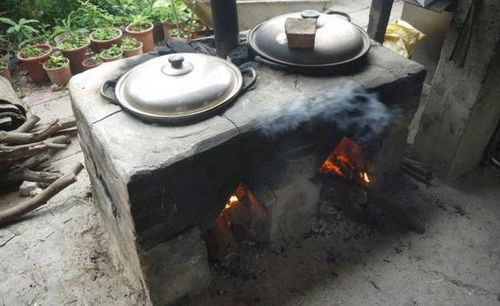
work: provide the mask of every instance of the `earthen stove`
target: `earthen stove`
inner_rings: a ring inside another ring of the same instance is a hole
[[[371,150],[369,175],[370,188],[383,189],[397,171],[406,143],[407,129],[419,101],[425,71],[419,64],[403,58],[379,45],[373,45],[362,68],[342,75],[315,77],[276,71],[264,66],[256,66],[259,77],[256,88],[242,96],[224,113],[191,125],[171,127],[145,123],[122,111],[119,106],[107,103],[98,94],[99,85],[106,80],[115,78],[136,65],[155,56],[150,54],[131,59],[104,64],[100,67],[73,77],[69,86],[74,113],[77,119],[80,139],[96,200],[113,241],[111,248],[123,264],[126,275],[134,282],[142,285],[151,302],[155,304],[167,304],[186,294],[193,293],[206,287],[211,279],[206,242],[210,240],[207,235],[221,219],[225,207],[231,207],[233,202],[246,200],[252,211],[253,226],[265,228],[257,234],[275,245],[281,245],[301,236],[316,213],[321,186],[314,178],[319,168],[344,137],[334,126],[305,123],[287,132],[269,137],[262,133],[262,120],[270,109],[282,109],[284,113],[301,97],[301,101],[308,103],[350,83],[354,82],[368,91],[377,93],[380,100],[391,110],[398,114]]]

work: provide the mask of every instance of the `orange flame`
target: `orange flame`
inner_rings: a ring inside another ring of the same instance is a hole
[[[238,197],[235,195],[231,195],[229,201],[226,203],[225,208],[226,209],[227,209],[237,204],[239,201]]]
[[[339,144],[322,165],[319,169],[320,173],[340,176],[349,179],[356,179],[362,183],[368,184],[372,181],[368,171],[369,166],[362,149],[361,146],[348,138],[344,137]]]

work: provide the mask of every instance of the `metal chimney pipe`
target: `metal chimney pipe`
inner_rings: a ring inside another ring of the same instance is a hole
[[[216,52],[217,56],[225,59],[231,50],[238,46],[239,42],[239,34],[237,10],[237,5],[236,0],[210,0],[211,9],[214,29]]]

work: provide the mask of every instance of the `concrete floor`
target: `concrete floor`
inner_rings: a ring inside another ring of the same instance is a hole
[[[376,225],[355,221],[338,211],[332,219],[317,223],[314,233],[283,250],[265,252],[256,258],[256,274],[239,277],[221,275],[207,292],[197,297],[184,299],[180,305],[233,305],[238,302],[248,305],[500,305],[500,172],[496,169],[479,169],[464,179],[459,187],[452,187],[436,182],[431,188],[409,181],[401,191],[391,196],[398,199],[400,205],[412,207],[427,229],[423,235],[409,232],[386,220]]]
[[[437,182],[431,187],[409,182],[395,197],[404,205],[413,206],[416,215],[423,220],[427,231],[423,234],[416,234],[389,223],[382,226],[375,226],[354,220],[339,211],[335,217],[314,225],[312,234],[285,249],[262,251],[255,259],[256,274],[242,277],[220,274],[209,289],[200,295],[183,299],[180,305],[500,305],[500,171],[492,168],[479,169],[468,176],[455,188]],[[102,228],[98,212],[94,205],[87,175],[84,170],[79,176],[77,182],[49,201],[47,205],[26,216],[23,220],[0,229],[0,305],[144,305],[144,296],[140,288],[134,288],[121,274],[121,263],[113,259],[108,248],[108,238]],[[32,111],[47,120],[72,114],[66,91],[52,93],[46,86],[24,89],[28,94],[24,101]],[[368,14],[368,0],[338,0],[335,9],[350,12],[355,22],[363,26]],[[84,160],[75,138],[71,147],[55,156],[55,164],[63,170],[74,162]],[[21,201],[14,193],[0,198],[0,207]],[[397,1],[395,10],[402,6]]]

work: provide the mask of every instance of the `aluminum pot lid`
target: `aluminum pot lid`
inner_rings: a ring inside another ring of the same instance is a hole
[[[159,57],[148,61],[135,67],[122,76],[116,84],[115,94],[118,101],[122,106],[139,115],[152,118],[181,118],[195,116],[210,110],[230,100],[238,94],[242,85],[242,75],[238,68],[225,60],[213,56],[191,53],[179,53]]]
[[[353,24],[343,16],[349,16],[341,12],[342,16],[318,12],[311,10],[307,10],[301,12],[282,15],[275,17],[256,26],[249,33],[249,42],[252,48],[259,54],[264,57],[283,64],[308,67],[317,67],[342,64],[358,58],[366,54],[370,47],[370,41],[366,32],[361,28]],[[308,49],[303,49],[289,48],[285,31],[285,21],[289,18],[316,18],[316,36],[314,42],[314,48]],[[339,14],[339,12],[330,12],[332,13]]]

